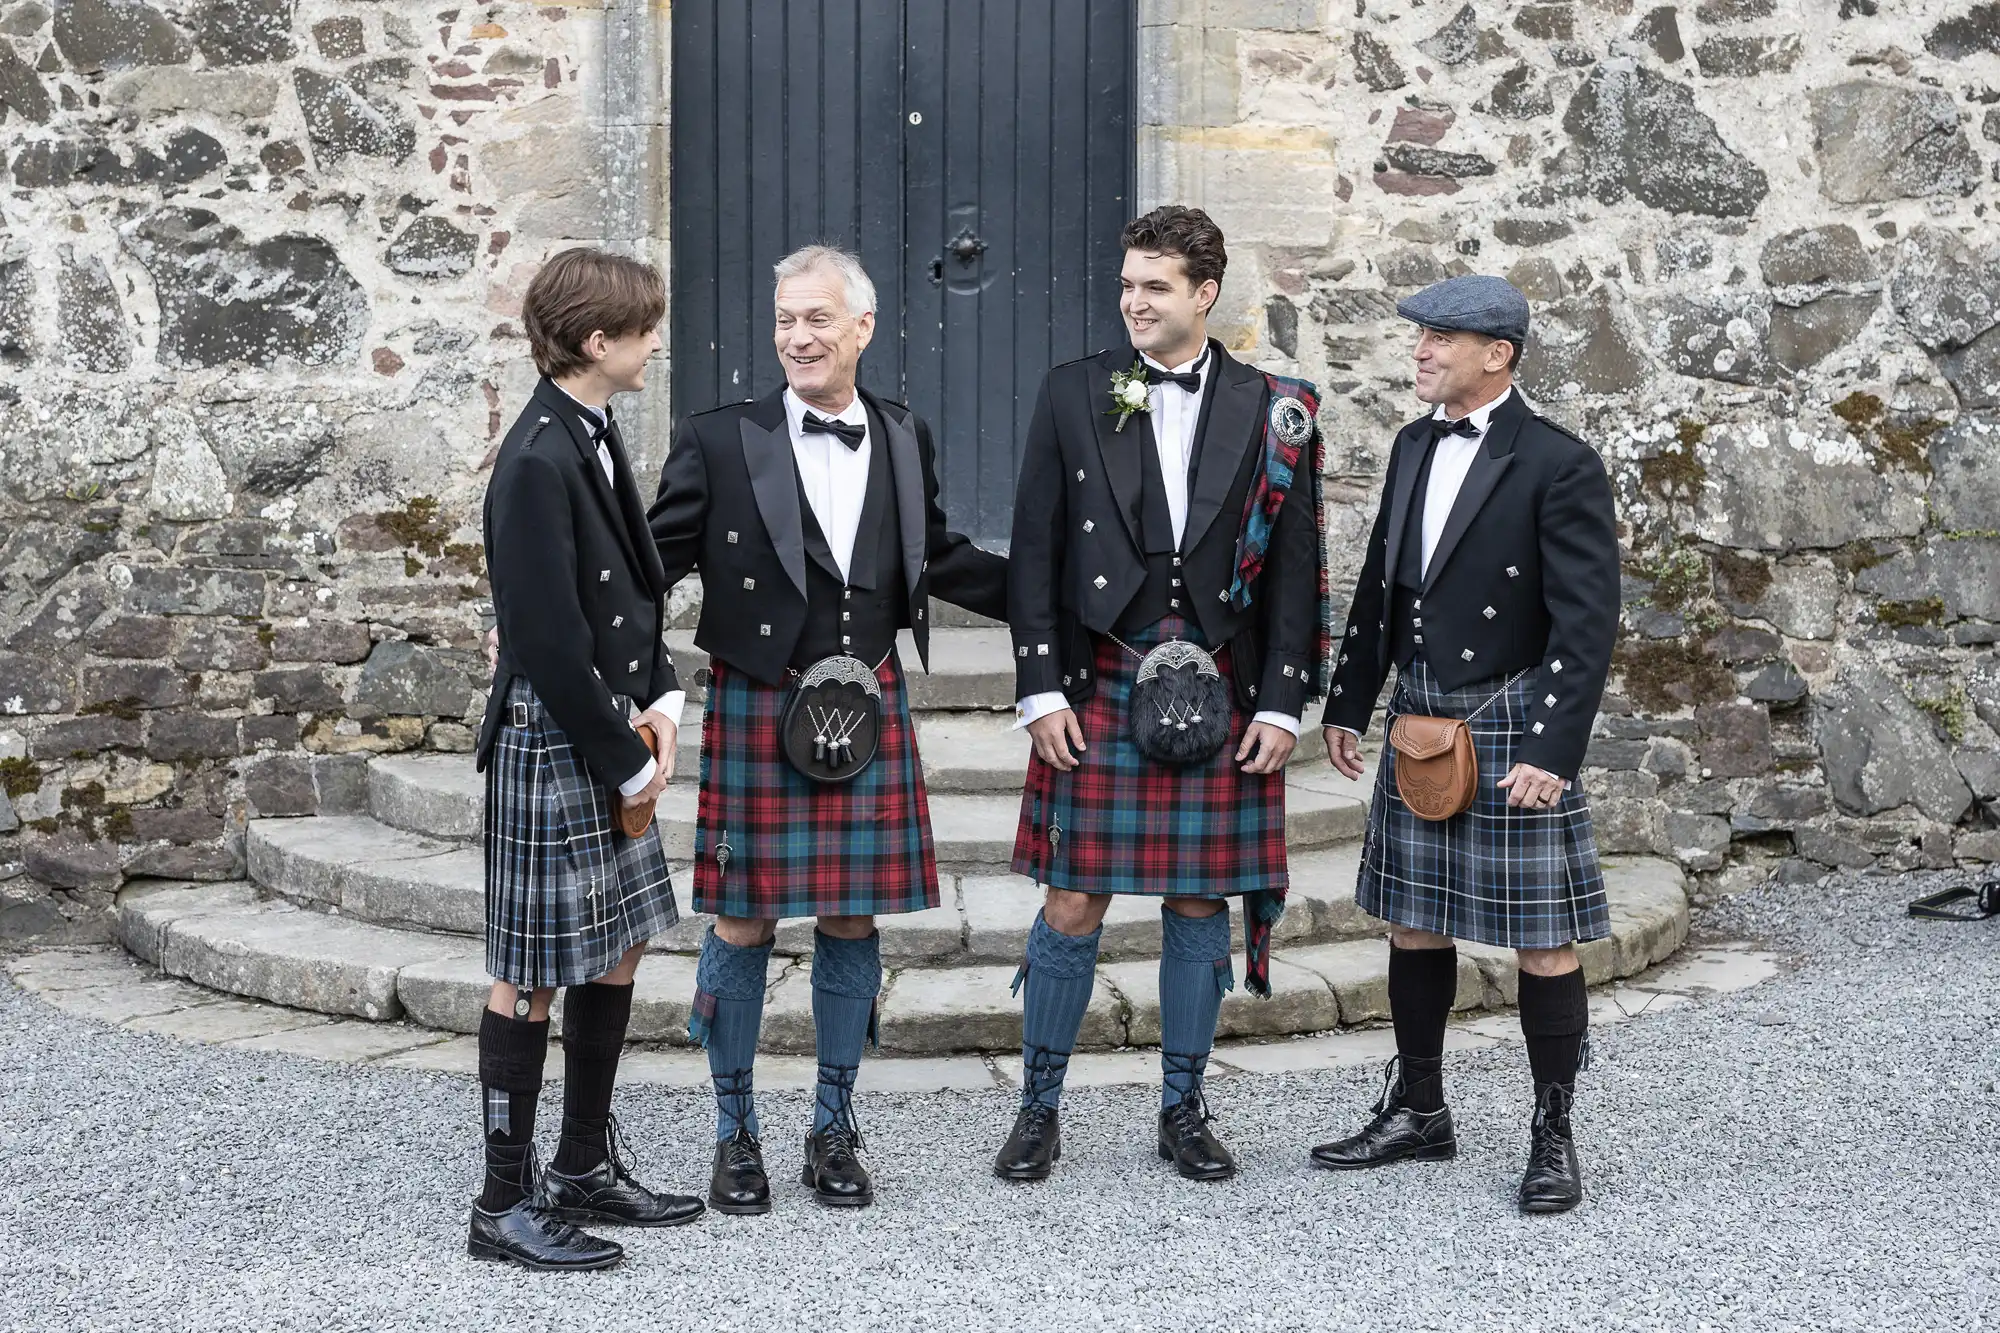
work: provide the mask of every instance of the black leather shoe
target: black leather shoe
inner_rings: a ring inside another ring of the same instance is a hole
[[[718,1212],[733,1215],[766,1214],[771,1208],[770,1186],[762,1158],[760,1141],[746,1128],[740,1128],[731,1137],[717,1141],[707,1206]]]
[[[533,1270],[576,1271],[605,1269],[620,1263],[625,1253],[619,1244],[582,1232],[542,1208],[532,1196],[503,1211],[490,1212],[474,1204],[468,1239],[468,1253],[473,1259],[511,1263]]]
[[[1569,1116],[1572,1095],[1563,1085],[1551,1083],[1537,1088],[1537,1111],[1531,1130],[1530,1155],[1519,1191],[1519,1207],[1523,1213],[1560,1213],[1576,1207],[1583,1198],[1580,1168],[1574,1145]]]
[[[870,1174],[858,1155],[863,1145],[859,1131],[854,1126],[836,1121],[822,1130],[806,1135],[802,1183],[812,1190],[817,1203],[836,1207],[863,1207],[872,1204],[874,1198]]]
[[[996,1176],[1009,1180],[1034,1181],[1048,1178],[1061,1154],[1059,1117],[1056,1107],[1037,1104],[1022,1108],[1010,1134],[995,1160],[994,1169]]]
[[[1160,1112],[1158,1130],[1158,1153],[1161,1158],[1173,1162],[1179,1174],[1185,1179],[1213,1182],[1228,1180],[1236,1174],[1237,1167],[1232,1155],[1209,1129],[1209,1117],[1198,1090]]]
[[[596,1167],[579,1174],[565,1174],[551,1167],[542,1174],[545,1204],[558,1218],[571,1222],[650,1227],[676,1226],[691,1222],[705,1210],[699,1198],[654,1192],[636,1180],[631,1171],[636,1164],[613,1120],[607,1127],[601,1149],[606,1155]]]
[[[1456,1156],[1455,1130],[1448,1106],[1431,1113],[1414,1110],[1405,1104],[1407,1088],[1399,1073],[1399,1058],[1392,1058],[1385,1072],[1385,1087],[1369,1123],[1358,1134],[1310,1149],[1312,1165],[1329,1170],[1369,1169],[1401,1161],[1446,1161]]]

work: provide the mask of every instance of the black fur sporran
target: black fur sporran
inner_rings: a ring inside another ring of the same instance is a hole
[[[1233,723],[1233,700],[1214,658],[1201,648],[1181,640],[1171,640],[1156,647],[1142,658],[1129,701],[1129,725],[1132,742],[1150,760],[1173,767],[1195,766],[1212,758],[1228,741]]]

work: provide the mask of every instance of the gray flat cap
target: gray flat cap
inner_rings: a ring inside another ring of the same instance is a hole
[[[1484,275],[1467,275],[1439,281],[1398,303],[1397,310],[1402,317],[1424,327],[1441,330],[1464,331],[1507,340],[1521,346],[1527,342],[1531,314],[1524,293],[1502,278]]]

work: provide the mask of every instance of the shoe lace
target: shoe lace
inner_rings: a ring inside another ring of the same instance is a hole
[[[527,1146],[521,1166],[521,1185],[527,1193],[526,1201],[540,1230],[551,1244],[565,1246],[573,1243],[583,1234],[575,1227],[555,1215],[547,1190],[547,1178],[533,1143]]]
[[[1207,1106],[1202,1092],[1198,1086],[1167,1109],[1169,1123],[1176,1137],[1184,1139],[1200,1135],[1213,1117]]]
[[[758,1164],[761,1146],[759,1140],[746,1129],[739,1129],[736,1133],[722,1142],[724,1163],[732,1171],[744,1170]]]
[[[824,1150],[829,1157],[852,1157],[866,1145],[854,1114],[852,1095],[858,1073],[857,1067],[820,1064],[816,1089],[816,1103],[831,1119],[819,1133]]]
[[[712,1084],[719,1107],[736,1121],[741,1134],[748,1117],[754,1091],[754,1066],[712,1074]],[[732,1104],[740,1109],[732,1110]]]
[[[607,1119],[605,1144],[608,1158],[613,1168],[614,1175],[622,1181],[629,1182],[634,1178],[638,1161],[636,1153],[623,1133],[621,1125],[616,1115],[612,1114]]]
[[[1039,1106],[1043,1097],[1061,1086],[1065,1082],[1070,1053],[1032,1045],[1024,1050],[1024,1102],[1032,1106]]]
[[[1017,1136],[1024,1139],[1039,1139],[1045,1136],[1058,1117],[1056,1108],[1045,1104],[1035,1103],[1022,1108],[1017,1118],[1016,1131]]]

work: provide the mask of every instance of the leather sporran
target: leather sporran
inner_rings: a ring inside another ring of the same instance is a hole
[[[1399,796],[1412,813],[1429,822],[1446,821],[1470,809],[1478,795],[1479,767],[1470,724],[1527,673],[1521,672],[1510,678],[1503,686],[1463,720],[1403,713],[1393,719],[1388,738],[1395,755],[1395,774]]]
[[[1395,774],[1399,796],[1412,813],[1427,821],[1442,822],[1468,810],[1476,798],[1478,786],[1478,764],[1469,724],[1464,720],[1405,714],[1395,718],[1388,736],[1395,753]]]
[[[639,807],[629,806],[618,787],[608,789],[607,796],[619,827],[626,837],[636,839],[646,833],[654,818],[654,806],[649,803]],[[664,763],[658,735],[650,724],[636,719],[632,724],[635,731],[655,758],[656,763]]]
[[[1178,639],[1160,644],[1142,658],[1129,699],[1129,731],[1134,744],[1146,758],[1168,766],[1182,767],[1203,763],[1220,751],[1229,739],[1233,720],[1230,692],[1213,657],[1198,646]]]
[[[860,775],[877,755],[881,722],[882,690],[874,669],[857,659],[842,655],[820,660],[798,678],[784,707],[779,724],[779,744],[784,757],[800,774],[816,782],[835,784],[848,782]]]

